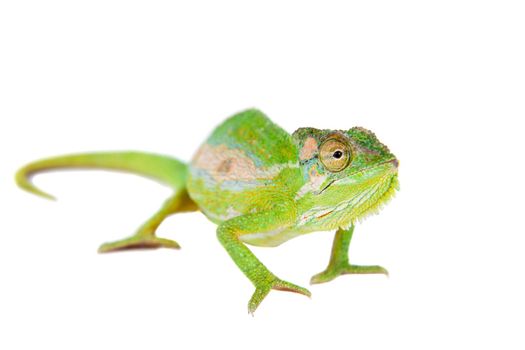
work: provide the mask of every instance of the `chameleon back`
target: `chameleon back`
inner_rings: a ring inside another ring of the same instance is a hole
[[[272,122],[260,111],[251,109],[233,116],[221,124],[199,148],[190,164],[188,183],[188,193],[207,217],[214,222],[218,223],[239,215],[256,212],[263,210],[276,202],[280,196],[288,196],[301,186],[297,182],[299,178],[298,153],[291,136],[281,128]]]

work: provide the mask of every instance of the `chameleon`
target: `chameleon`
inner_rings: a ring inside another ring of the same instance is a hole
[[[350,265],[348,254],[355,224],[371,214],[377,213],[394,195],[399,188],[398,175],[398,160],[372,132],[359,126],[346,130],[323,130],[312,128],[301,128],[290,134],[273,122],[260,110],[248,109],[232,116],[219,125],[199,148],[190,162],[186,163],[168,156],[145,152],[127,151],[84,153],[58,156],[32,162],[22,167],[15,175],[16,183],[25,190],[50,199],[54,197],[36,187],[31,180],[33,175],[45,171],[68,168],[116,170],[141,175],[168,185],[173,191],[160,208],[130,237],[100,245],[100,253],[143,248],[181,248],[176,241],[158,237],[155,232],[165,218],[175,213],[200,211],[217,226],[216,234],[219,241],[234,262],[254,286],[255,290],[248,304],[248,312],[253,313],[271,290],[295,292],[309,297],[312,293],[307,289],[277,277],[254,255],[247,245],[273,247],[300,235],[318,231],[335,231],[329,263],[325,269],[311,278],[311,284],[323,283],[345,274],[388,274],[387,269],[377,265]]]

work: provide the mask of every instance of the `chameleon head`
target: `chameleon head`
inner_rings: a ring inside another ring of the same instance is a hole
[[[320,130],[311,128],[302,128],[293,133],[293,137],[299,151],[299,158],[304,184],[298,191],[296,196],[299,212],[299,220],[298,225],[307,231],[314,230],[329,230],[341,227],[345,228],[351,226],[355,221],[379,210],[381,206],[390,199],[398,188],[397,172],[399,162],[386,146],[382,144],[372,132],[360,127],[354,127],[347,131]]]

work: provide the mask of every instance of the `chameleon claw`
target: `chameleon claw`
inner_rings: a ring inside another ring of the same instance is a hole
[[[273,286],[272,285],[272,289],[278,290],[281,291],[285,291],[292,292],[304,295],[308,297],[311,297],[311,292],[307,289],[296,285],[286,281],[281,280],[277,280]]]
[[[388,271],[384,268],[378,265],[367,266],[355,265],[346,265],[344,266],[335,268],[329,267],[324,271],[313,276],[310,281],[311,284],[316,284],[328,282],[342,275],[349,274],[385,274],[388,278],[389,274]]]
[[[339,273],[333,273],[335,272],[325,270],[325,271],[319,273],[311,277],[310,284],[314,284],[325,283],[330,281],[334,279],[341,274]]]
[[[354,265],[350,265],[343,270],[343,274],[382,274],[388,277],[389,277],[389,275],[388,270],[381,266],[377,265],[368,266]]]
[[[259,287],[257,287],[248,304],[248,312],[253,315],[255,311],[260,304],[267,295],[272,289],[281,291],[285,291],[292,292],[304,295],[311,298],[311,292],[307,289],[283,280],[275,279],[274,281],[266,285]]]
[[[136,249],[149,249],[164,248],[181,249],[178,243],[172,240],[161,238],[154,236],[144,237],[146,236],[134,236],[129,238],[113,242],[104,243],[99,247],[98,252],[100,253],[104,253],[120,251]]]

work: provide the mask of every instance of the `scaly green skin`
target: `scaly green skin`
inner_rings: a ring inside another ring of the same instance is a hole
[[[175,190],[156,214],[144,223],[133,236],[116,242],[103,244],[98,251],[105,252],[137,248],[180,248],[176,242],[157,237],[154,232],[167,216],[178,212],[200,210],[217,225],[217,237],[235,263],[254,285],[256,289],[248,305],[249,312],[253,313],[271,289],[291,291],[310,296],[308,290],[278,278],[261,263],[244,243],[261,246],[276,246],[298,235],[316,231],[337,230],[328,267],[322,272],[312,277],[311,283],[326,282],[342,274],[361,273],[388,273],[381,266],[363,266],[349,265],[348,250],[355,222],[375,212],[392,197],[398,186],[396,157],[370,132],[361,128],[353,128],[346,131],[302,128],[290,135],[271,121],[260,111],[251,109],[233,116],[217,127],[196,153],[189,165],[169,157],[139,152],[120,152],[71,155],[47,159],[28,164],[17,173],[16,180],[20,187],[41,196],[53,198],[31,185],[30,176],[44,170],[67,168],[91,168],[120,170],[147,176],[168,184]],[[323,143],[335,139],[342,141],[352,156],[342,169],[331,167],[321,160]]]
[[[328,282],[341,275],[346,274],[384,274],[388,276],[388,271],[383,267],[376,265],[368,266],[350,265],[348,255],[348,250],[354,229],[353,225],[348,229],[338,229],[335,235],[330,260],[326,269],[322,272],[315,275],[311,278],[311,284]]]

